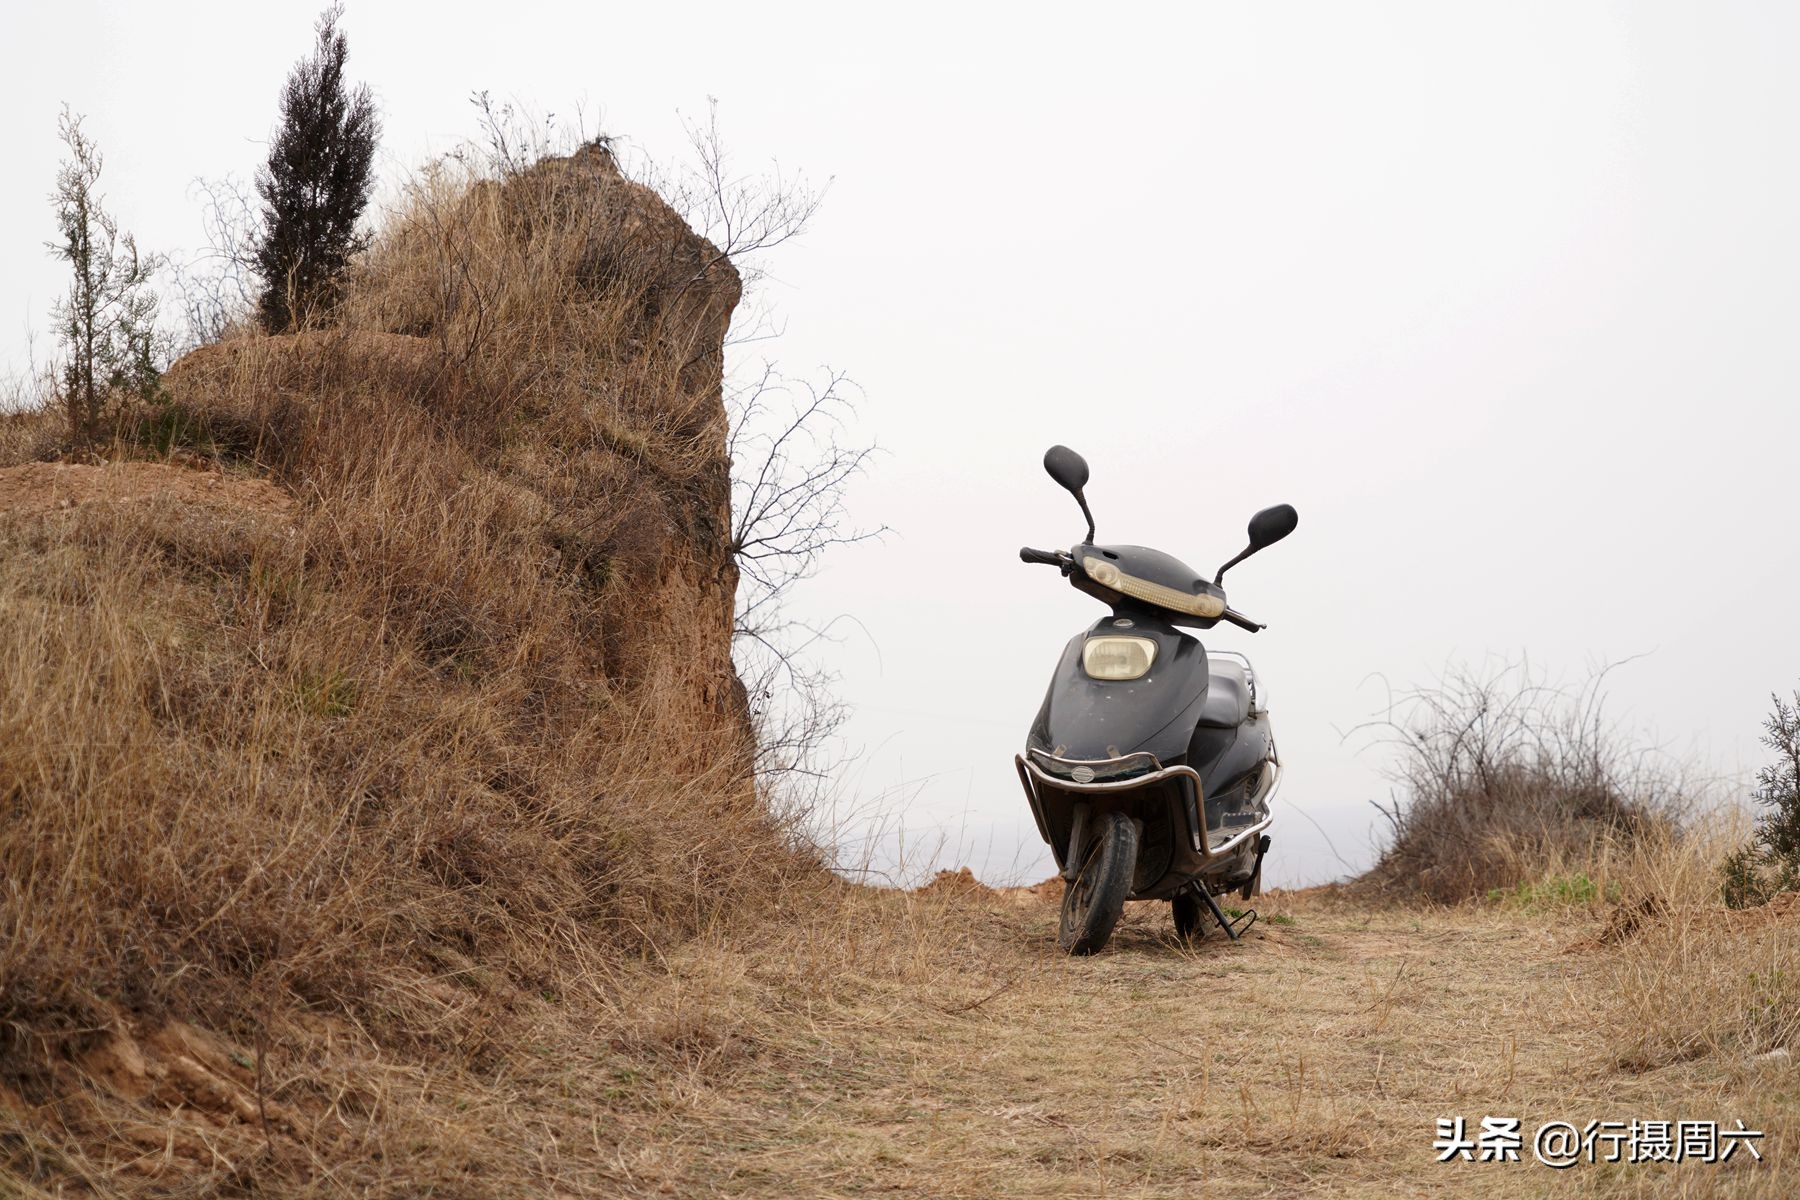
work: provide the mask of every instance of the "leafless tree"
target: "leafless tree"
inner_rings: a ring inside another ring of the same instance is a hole
[[[250,187],[234,176],[221,179],[196,179],[189,194],[199,197],[206,248],[171,267],[172,293],[180,305],[184,327],[183,350],[222,340],[232,329],[254,318],[260,288],[256,275],[255,247],[259,220]]]
[[[731,426],[727,449],[736,470],[732,548],[746,582],[746,597],[739,614],[740,627],[755,628],[763,612],[779,607],[795,583],[814,575],[826,550],[879,537],[884,530],[859,527],[850,520],[845,501],[845,486],[866,468],[875,451],[874,446],[843,442],[844,418],[854,410],[854,387],[841,372],[829,372],[821,385],[787,380],[772,363],[763,363],[760,372],[727,397]]]
[[[835,676],[818,664],[814,651],[833,639],[838,620],[819,627],[793,618],[786,603],[795,585],[815,574],[827,550],[880,537],[885,528],[856,525],[846,507],[846,489],[875,453],[874,446],[844,441],[844,420],[854,410],[855,389],[841,372],[829,372],[821,384],[789,381],[767,362],[727,395],[731,427],[728,446],[734,472],[732,549],[741,570],[735,629],[739,664],[759,722],[761,766],[767,772],[819,773],[817,757],[847,713],[834,694]]]
[[[778,162],[761,172],[740,172],[725,144],[718,122],[718,100],[709,97],[705,120],[684,119],[691,157],[674,173],[646,163],[640,170],[640,180],[661,193],[689,224],[715,247],[717,253],[694,272],[690,285],[701,281],[718,261],[729,260],[739,272],[749,314],[760,317],[764,312],[754,300],[766,268],[764,256],[804,233],[819,210],[830,181],[816,190],[801,172],[785,172]],[[734,323],[734,343],[740,344],[745,338],[743,307]],[[764,334],[764,320],[751,321],[751,340]]]
[[[773,362],[740,363],[728,358],[727,407],[734,486],[733,550],[740,572],[736,635],[738,664],[759,726],[759,768],[766,775],[820,777],[826,767],[819,757],[847,713],[835,691],[836,679],[818,654],[848,617],[818,625],[795,618],[788,603],[795,585],[814,575],[828,550],[879,537],[886,529],[853,522],[846,503],[848,485],[869,465],[876,449],[847,432],[860,394],[843,372],[829,370],[817,381],[790,379]],[[705,119],[685,121],[691,155],[674,173],[644,165],[638,177],[658,191],[715,249],[715,256],[699,265],[691,281],[697,284],[720,260],[730,260],[742,281],[744,297],[733,319],[727,353],[781,333],[759,295],[769,254],[802,235],[819,210],[825,191],[776,163],[761,171],[741,171],[728,151],[719,125],[717,101],[709,98]]]

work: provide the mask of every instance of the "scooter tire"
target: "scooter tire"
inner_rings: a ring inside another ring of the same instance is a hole
[[[1084,849],[1082,861],[1074,879],[1066,882],[1061,911],[1059,946],[1072,956],[1096,953],[1107,943],[1120,917],[1134,875],[1140,836],[1137,822],[1122,812],[1111,811],[1098,814],[1098,829]]]

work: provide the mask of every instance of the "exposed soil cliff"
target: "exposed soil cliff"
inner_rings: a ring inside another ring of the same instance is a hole
[[[435,1086],[506,1062],[516,1015],[548,996],[609,1005],[618,963],[755,912],[777,885],[811,869],[755,792],[746,712],[730,658],[735,586],[720,362],[739,281],[730,263],[597,148],[494,181],[428,175],[362,263],[335,326],[292,337],[245,337],[195,351],[168,372],[169,407],[144,417],[115,457],[160,459],[92,467],[15,463],[0,473],[0,1119],[0,1160],[29,1145],[29,1171],[47,1188],[101,1168],[159,1187],[262,1150],[262,1185],[310,1180],[383,1130],[381,1070],[426,1063]]]

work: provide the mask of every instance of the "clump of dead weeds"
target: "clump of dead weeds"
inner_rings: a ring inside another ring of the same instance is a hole
[[[1549,685],[1521,665],[1483,675],[1455,670],[1438,686],[1402,695],[1386,718],[1375,724],[1396,752],[1395,779],[1401,795],[1383,814],[1389,820],[1388,843],[1376,864],[1353,884],[1359,894],[1447,903],[1489,897],[1593,904],[1619,897],[1601,867],[1642,846],[1675,838],[1692,798],[1679,773],[1626,742],[1603,717],[1602,673],[1575,691]]]

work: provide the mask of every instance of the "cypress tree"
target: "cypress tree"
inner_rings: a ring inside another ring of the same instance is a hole
[[[289,75],[280,98],[280,123],[274,134],[267,163],[258,173],[255,186],[263,202],[263,225],[255,250],[255,263],[264,285],[257,314],[266,331],[280,332],[302,326],[331,308],[339,296],[342,275],[350,257],[365,244],[356,227],[370,196],[379,123],[367,85],[349,89],[345,77],[347,40],[337,26],[343,7],[337,3],[319,17],[313,53],[297,63]]]

